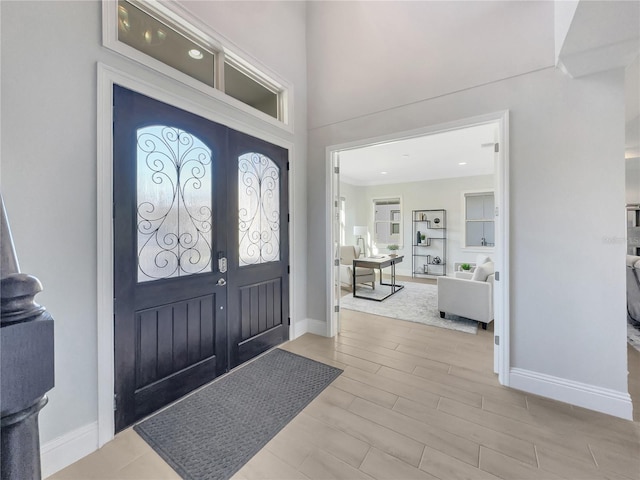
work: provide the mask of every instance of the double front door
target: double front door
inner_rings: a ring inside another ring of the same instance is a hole
[[[114,290],[115,422],[117,431],[288,338],[288,197],[287,150],[118,86],[114,86],[114,187]]]

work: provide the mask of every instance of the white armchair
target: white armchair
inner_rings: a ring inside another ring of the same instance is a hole
[[[484,330],[494,318],[493,301],[494,266],[492,262],[477,266],[472,279],[466,279],[446,277],[437,278],[438,296],[438,309],[442,318],[448,313],[475,320],[481,323]]]
[[[345,288],[352,289],[353,273],[353,260],[359,258],[360,254],[360,247],[358,246],[347,245],[347,246],[340,246],[340,277],[341,287]],[[371,283],[372,289],[375,289],[375,271],[370,268],[357,267],[356,272],[356,284],[365,283]]]

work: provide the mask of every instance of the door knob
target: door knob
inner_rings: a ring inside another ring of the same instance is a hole
[[[225,286],[227,282],[226,281],[224,278],[220,278],[217,282],[217,285],[220,286]]]

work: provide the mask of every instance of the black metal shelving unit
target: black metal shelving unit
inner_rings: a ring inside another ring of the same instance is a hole
[[[441,209],[412,210],[412,273],[413,277],[421,277],[446,276],[446,254],[447,226],[446,210]],[[419,237],[422,235],[426,236],[424,240]]]

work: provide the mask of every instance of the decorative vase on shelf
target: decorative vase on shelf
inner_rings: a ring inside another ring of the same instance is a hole
[[[417,231],[417,233],[416,244],[420,244],[421,242],[421,235],[420,231]]]

